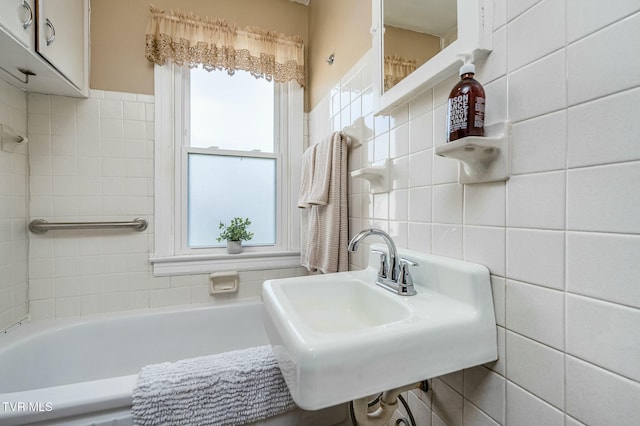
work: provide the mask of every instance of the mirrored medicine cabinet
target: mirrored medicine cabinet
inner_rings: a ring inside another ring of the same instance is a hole
[[[463,62],[461,55],[472,54],[475,62],[487,55],[491,49],[491,32],[492,0],[372,0],[373,70],[374,109],[376,115],[389,113],[394,109],[406,103],[412,98],[457,73],[460,66]]]

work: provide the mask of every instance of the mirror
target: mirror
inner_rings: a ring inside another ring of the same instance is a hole
[[[457,73],[462,61],[460,55],[471,54],[476,62],[490,52],[492,36],[491,32],[492,0],[372,0],[373,68],[374,111],[376,115],[388,113],[412,98]],[[385,56],[387,64],[385,73]]]
[[[457,39],[457,0],[385,0],[383,4],[383,22],[384,26],[383,47],[384,63],[383,82],[382,91],[387,91]]]

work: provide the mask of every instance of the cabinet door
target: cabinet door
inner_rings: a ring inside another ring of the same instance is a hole
[[[29,49],[33,49],[35,45],[35,9],[33,3],[34,0],[0,0],[0,26],[12,36]]]
[[[88,37],[87,31],[88,25],[88,3],[84,0],[38,0],[38,23],[37,52],[72,82],[76,86],[81,89],[85,86],[86,60],[86,49]]]

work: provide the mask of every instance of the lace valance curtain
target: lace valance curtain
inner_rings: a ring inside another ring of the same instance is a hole
[[[231,75],[237,70],[245,70],[255,76],[278,82],[297,81],[300,86],[304,87],[304,47],[301,37],[292,37],[269,30],[253,27],[239,28],[221,19],[204,18],[176,11],[166,12],[151,6],[151,16],[147,27],[146,40],[146,57],[149,61],[162,66],[169,60],[179,65],[197,66],[201,64],[207,70],[225,70]]]
[[[387,91],[416,69],[417,65],[416,60],[395,55],[393,56],[385,56],[384,61],[384,90]]]

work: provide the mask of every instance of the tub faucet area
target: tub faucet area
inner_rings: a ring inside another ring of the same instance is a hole
[[[376,284],[399,295],[410,296],[416,294],[412,278],[408,270],[409,266],[417,266],[417,263],[404,258],[398,259],[397,250],[394,242],[390,235],[379,229],[369,228],[361,231],[352,238],[348,245],[348,251],[353,252],[358,250],[359,245],[362,240],[371,235],[376,235],[381,237],[386,244],[388,249],[388,262],[386,253],[375,251],[375,253],[380,254],[380,266],[377,279]]]

